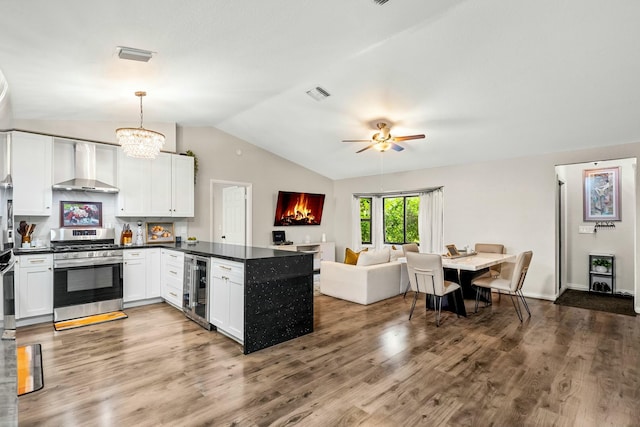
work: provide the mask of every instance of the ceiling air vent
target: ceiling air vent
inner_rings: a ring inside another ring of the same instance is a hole
[[[381,5],[383,5],[389,1],[387,0],[373,0],[374,3]]]
[[[121,46],[116,47],[118,51],[118,55],[120,59],[132,60],[144,62],[148,62],[152,57],[154,52],[146,50],[140,49]]]
[[[330,96],[330,93],[328,92],[324,89],[318,86],[306,92],[308,95],[317,101],[320,101]]]

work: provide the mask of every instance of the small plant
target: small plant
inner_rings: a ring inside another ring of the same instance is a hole
[[[188,156],[193,157],[194,161],[194,184],[196,183],[198,168],[198,159],[194,152],[191,150],[187,150],[185,154]]]
[[[597,258],[592,261],[592,265],[595,267],[600,266],[604,267],[608,269],[611,267],[611,261],[607,259],[601,258]]]

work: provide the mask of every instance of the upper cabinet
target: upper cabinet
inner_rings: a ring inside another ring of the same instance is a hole
[[[192,157],[160,153],[157,158],[152,160],[132,158],[119,151],[118,160],[118,187],[119,185],[117,215],[125,217],[139,217],[143,216],[162,217],[194,217],[194,173]]]
[[[194,217],[194,161],[193,157],[188,156],[172,155],[172,216],[179,217]]]
[[[30,134],[19,132],[13,132],[11,143],[11,156],[13,187],[13,205],[14,215],[35,216],[50,216],[52,209],[52,168],[53,138],[49,136]]]

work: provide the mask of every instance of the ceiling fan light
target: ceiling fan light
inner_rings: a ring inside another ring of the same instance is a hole
[[[391,148],[391,143],[387,142],[378,142],[372,147],[376,150],[382,152],[384,152]]]

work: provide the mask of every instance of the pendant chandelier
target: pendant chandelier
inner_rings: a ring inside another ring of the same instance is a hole
[[[116,131],[117,142],[123,147],[125,154],[131,157],[140,158],[152,159],[156,158],[165,142],[165,136],[161,133],[143,128],[143,114],[142,99],[147,93],[143,91],[139,91],[134,94],[140,98],[140,128],[118,128]]]

